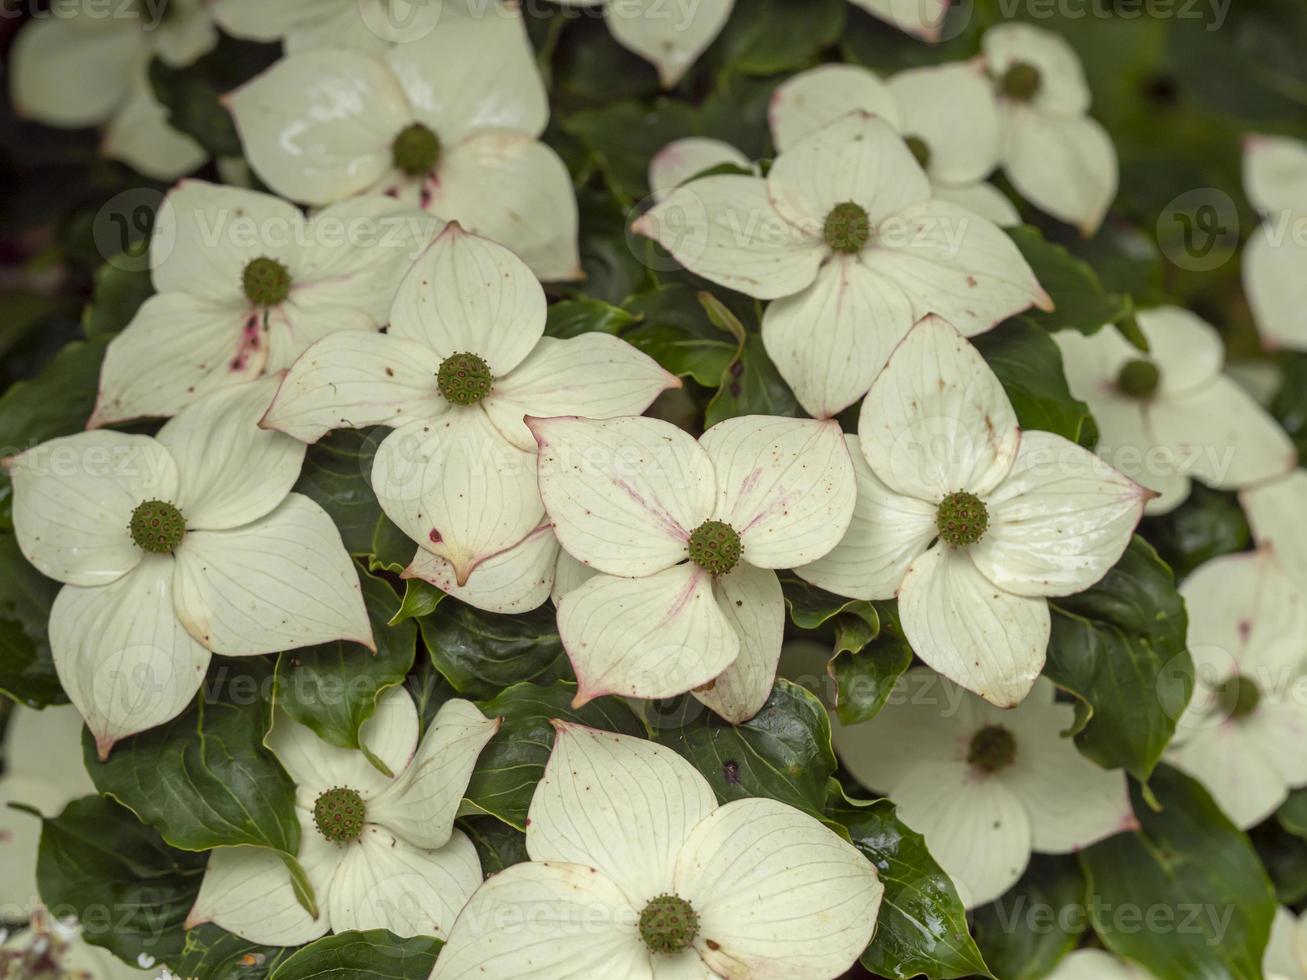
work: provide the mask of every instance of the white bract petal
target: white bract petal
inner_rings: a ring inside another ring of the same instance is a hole
[[[133,71],[126,101],[106,125],[100,147],[101,154],[107,158],[121,161],[146,176],[161,181],[173,180],[195,170],[209,159],[209,153],[198,142],[171,126],[167,109],[156,99],[143,63]],[[67,87],[68,80],[60,80],[59,87]]]
[[[739,655],[731,666],[703,687],[693,689],[691,693],[720,716],[735,724],[743,723],[758,713],[770,697],[777,673],[785,624],[785,602],[779,579],[773,571],[741,562],[735,569],[715,580],[714,591],[720,609],[733,628],[739,640]]]
[[[358,52],[343,50],[305,52],[285,58],[225,98],[251,165],[272,190],[288,198],[318,206],[358,194],[378,181],[392,167],[392,141],[413,120],[412,110],[397,78],[385,63]]]
[[[564,596],[559,605],[558,630],[578,680],[577,706],[602,695],[613,694],[644,698],[668,698],[708,683],[736,661],[741,641],[713,595],[713,577],[689,561],[645,577],[629,579],[600,574]]]
[[[1258,210],[1268,215],[1284,211],[1307,211],[1307,145],[1303,141],[1287,137],[1256,134],[1245,138],[1243,147],[1244,187],[1248,198]]]
[[[666,569],[686,557],[688,536],[712,514],[717,488],[712,461],[702,447],[682,429],[657,419],[624,418],[602,421],[565,417],[528,421],[539,445],[539,488],[561,544],[576,558],[600,571],[615,575],[645,576]]]
[[[1262,753],[1242,726],[1228,725],[1200,730],[1181,743],[1168,748],[1167,761],[1200,782],[1227,817],[1239,828],[1247,830],[1266,820],[1283,804],[1289,793],[1283,777]]]
[[[56,126],[75,128],[104,123],[126,99],[132,70],[147,42],[139,25],[127,20],[106,21],[103,29],[87,29],[82,17],[35,16],[18,31],[9,54],[11,98],[18,115]]]
[[[90,432],[52,440],[4,461],[14,487],[13,520],[15,535],[25,557],[45,576],[77,586],[96,586],[111,583],[139,565],[143,555],[129,529],[137,506],[152,499],[172,503],[178,491],[179,480],[176,462],[163,446],[148,437],[111,432]]]
[[[524,421],[525,416],[543,418],[571,415],[592,419],[607,419],[642,414],[662,391],[681,387],[681,380],[661,368],[654,360],[617,337],[601,333],[588,333],[565,340],[543,337],[528,357],[506,376],[496,379],[493,389],[483,402],[487,413],[505,438],[526,451],[536,450],[536,439]]]
[[[291,494],[270,513],[252,523],[228,530],[188,532],[176,551],[177,578],[174,589],[177,616],[190,635],[213,652],[234,656],[264,654],[342,639],[374,648],[372,630],[363,602],[358,574],[329,515],[317,504],[300,494]]]
[[[787,568],[820,558],[838,543],[849,526],[856,496],[856,486],[849,452],[838,423],[740,415],[709,428],[700,442],[716,473],[717,499],[712,517],[730,525],[740,537],[742,560],[760,568]]]
[[[999,158],[1000,124],[998,110],[991,85],[977,66],[968,62],[904,70],[889,79],[886,89],[897,107],[898,128],[905,138],[916,138],[924,148],[927,158],[921,163],[933,183],[957,186],[972,184],[988,177],[997,165]]]
[[[931,42],[938,40],[944,19],[950,6],[945,0],[849,0],[856,6],[905,32]]]
[[[103,760],[117,741],[171,720],[185,709],[201,685],[211,657],[209,651],[189,635],[174,612],[174,560],[166,555],[148,555],[134,570],[111,584],[90,588],[68,585],[57,596],[50,613],[50,645],[61,685],[88,724]]]
[[[1006,195],[991,185],[983,182],[964,185],[947,185],[932,181],[932,196],[936,199],[957,205],[1003,228],[1015,227],[1022,223],[1019,212]]]
[[[801,139],[852,112],[861,111],[880,117],[898,131],[901,122],[896,102],[889,89],[873,72],[859,66],[836,63],[823,65],[794,75],[776,89],[770,102],[768,116],[773,142],[778,152],[783,152]]]
[[[537,608],[548,599],[555,588],[555,570],[562,550],[550,526],[544,525],[534,530],[519,543],[485,560],[473,571],[464,585],[458,585],[455,568],[445,559],[419,547],[412,562],[400,576],[405,579],[422,579],[462,602],[486,611],[502,614],[518,614]]]
[[[862,405],[858,430],[862,448],[875,475],[893,491],[937,504],[948,494],[964,491],[984,495],[999,485],[1014,464],[1020,440],[1015,413],[1000,382],[972,345],[948,323],[931,316],[914,327],[893,354]]]
[[[755,165],[734,146],[719,140],[696,137],[687,137],[668,144],[652,158],[649,167],[648,182],[654,201],[660,201],[682,184],[712,169],[723,166],[732,166],[744,171],[756,172]]]
[[[660,0],[635,0],[631,2],[612,3],[607,6],[606,15],[610,30],[618,42],[655,65],[664,88],[670,88],[678,82],[718,35],[732,11],[735,0],[702,0],[682,8],[669,7]]]
[[[1101,949],[1084,948],[1075,950],[1065,956],[1048,976],[1048,980],[1149,980],[1149,975]]]
[[[395,431],[379,446],[371,472],[372,487],[386,515],[420,546],[452,563],[458,583],[465,584],[472,572],[485,560],[517,544],[542,523],[544,512],[536,482],[536,458],[506,441],[479,406],[456,406],[436,420],[411,422]]]
[[[1299,218],[1295,213],[1281,212],[1272,216],[1254,231],[1243,252],[1243,283],[1258,330],[1267,346],[1295,350],[1307,349],[1307,332],[1303,329],[1298,314],[1307,295],[1307,280],[1303,270],[1307,268],[1307,244],[1297,239],[1293,230]]]
[[[495,378],[508,374],[528,356],[542,337],[546,318],[546,302],[542,287],[523,262],[505,247],[465,231],[456,223],[450,223],[417,261],[401,283],[391,314],[390,336],[428,345],[442,360],[455,354],[470,353],[483,358]]]
[[[1002,707],[1014,706],[1026,696],[1043,667],[1052,626],[1046,599],[1025,597],[1003,591],[983,576],[965,550],[956,550],[941,541],[910,565],[899,592],[899,610],[905,635],[914,651],[928,665],[965,688]]]
[[[1299,469],[1282,479],[1243,492],[1240,497],[1256,541],[1260,544],[1271,548],[1301,588],[1307,591],[1307,527],[1300,518],[1307,503],[1307,471]]]
[[[794,569],[801,578],[831,592],[852,598],[885,600],[895,596],[911,563],[924,552],[937,535],[937,507],[914,497],[903,496],[887,488],[871,469],[859,448],[856,436],[845,436],[850,449],[857,485],[857,496],[853,516],[848,531],[834,549],[821,559]]]
[[[591,866],[616,884],[632,905],[641,909],[651,898],[674,891],[677,857],[698,824],[718,807],[712,790],[700,774],[671,748],[556,720],[554,745],[546,771],[532,798],[527,831],[527,847],[532,860]]]
[[[311,346],[287,372],[261,424],[307,443],[314,443],[335,428],[361,428],[379,424],[397,427],[413,419],[438,419],[450,406],[439,394],[436,381],[441,359],[428,345],[399,337],[358,331],[345,331],[332,334]]]
[[[660,243],[685,268],[718,284],[762,300],[794,295],[812,284],[825,255],[818,236],[821,227],[801,229],[789,223],[771,204],[766,179],[737,175],[715,175],[682,186],[632,224],[632,231]]]
[[[186,518],[188,530],[225,530],[247,524],[268,514],[284,501],[299,478],[306,446],[282,433],[261,429],[258,424],[279,388],[280,378],[272,377],[215,391],[188,406],[161,428],[155,438],[175,459],[180,483],[172,501]]]
[[[985,498],[989,524],[983,538],[968,550],[977,568],[999,589],[1022,596],[1064,596],[1084,591],[1102,578],[1122,556],[1152,494],[1090,452],[1053,433],[1031,431],[1023,434],[1013,467],[1000,486]]]
[[[1018,193],[1045,212],[1075,226],[1085,235],[1092,235],[1100,225],[1117,192],[1119,173],[1116,151],[1109,135],[1102,125],[1089,116],[1069,117],[1051,115],[1024,106],[1008,110],[1005,118],[1003,155],[1005,171]]]
[[[773,980],[820,980],[839,975],[854,964],[874,932],[884,889],[872,864],[848,842],[804,813],[771,799],[747,799],[726,804],[698,823],[683,846],[676,863],[675,893],[689,902],[699,916],[700,933],[693,944],[706,965],[724,976],[746,975]]]

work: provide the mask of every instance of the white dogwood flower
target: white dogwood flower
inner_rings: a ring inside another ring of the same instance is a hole
[[[280,0],[272,4],[262,0],[210,0],[212,17],[226,32],[237,37],[267,42],[282,40],[288,54],[318,49],[359,49],[373,54],[384,52],[391,45],[419,40],[435,30],[454,5],[435,0]]]
[[[263,423],[305,442],[315,442],[332,429],[384,424],[396,429],[378,448],[371,482],[384,512],[421,547],[410,575],[463,586],[483,562],[488,564],[485,580],[463,596],[487,609],[523,608],[549,535],[523,541],[546,522],[536,478],[535,441],[523,421],[524,415],[574,412],[598,418],[642,413],[661,391],[681,384],[648,357],[615,336],[592,332],[566,341],[543,337],[547,304],[543,289],[524,263],[504,247],[467,233],[451,222],[414,265],[399,288],[387,333],[339,332],[315,344],[293,365]]]
[[[318,206],[366,192],[383,193],[414,204],[511,248],[545,281],[580,278],[577,202],[568,170],[556,153],[538,139],[549,117],[549,104],[519,10],[515,6],[493,16],[453,18],[421,40],[395,47],[379,57],[344,49],[322,49],[291,55],[226,97],[253,169],[274,191],[290,199]]]
[[[262,431],[256,423],[277,390],[277,377],[214,391],[186,408],[151,437],[101,430],[53,440],[4,461],[13,482],[13,524],[22,553],[43,574],[65,584],[51,608],[49,631],[54,664],[62,686],[87,723],[104,759],[118,739],[165,723],[183,711],[203,681],[212,653],[230,656],[265,654],[341,639],[373,646],[356,570],[330,517],[312,500],[290,491],[300,475],[305,446],[279,433]]]
[[[1300,231],[1307,220],[1307,143],[1287,137],[1255,135],[1244,140],[1244,183],[1248,198],[1265,218],[1246,244],[1243,259],[1243,284],[1261,337],[1271,347],[1307,351],[1307,328],[1301,318],[1302,285],[1307,274],[1307,243]]]
[[[97,404],[87,427],[93,428],[147,416],[171,416],[207,392],[287,369],[315,340],[338,331],[376,331],[384,324],[400,280],[440,224],[421,212],[382,196],[361,197],[329,207],[307,220],[296,207],[270,195],[198,181],[185,181],[169,193],[157,217],[150,253],[155,295],[146,300],[128,326],[110,342],[103,365]]]
[[[155,98],[148,76],[148,64],[155,56],[174,68],[188,65],[213,48],[219,36],[202,0],[173,0],[155,5],[108,4],[94,0],[64,0],[58,12],[34,16],[17,34],[11,53],[10,92],[17,113],[49,125],[70,128],[103,125],[105,129],[101,150],[106,157],[121,160],[148,177],[167,181],[194,170],[209,157],[199,144],[168,125],[166,109]]]
[[[889,795],[903,821],[924,836],[929,850],[956,885],[966,907],[973,908],[1000,897],[1020,878],[1032,853],[1068,854],[1124,830],[1137,829],[1123,770],[1104,770],[1080,754],[1066,732],[1075,727],[1075,706],[1054,701],[1054,684],[1041,677],[1023,702],[1012,710],[999,709],[924,668],[913,668],[899,679],[884,708],[866,724],[833,726],[834,745],[844,765],[866,788]]]
[[[892,125],[861,110],[842,117],[799,140],[779,155],[766,178],[717,174],[684,185],[633,223],[633,230],[661,242],[684,267],[719,284],[771,302],[763,318],[762,335],[768,353],[804,408],[815,417],[830,417],[863,396],[893,348],[917,320],[932,312],[947,317],[969,335],[979,333],[1033,304],[1049,309],[1052,303],[1012,241],[994,224],[951,202],[930,198],[930,182]]]
[[[1303,697],[1307,660],[1307,597],[1283,569],[1274,550],[1264,548],[1256,552],[1223,556],[1208,562],[1191,574],[1179,587],[1189,613],[1188,645],[1195,664],[1196,685],[1191,701],[1180,718],[1166,758],[1204,784],[1222,810],[1241,828],[1249,828],[1272,814],[1287,797],[1289,789],[1307,785],[1307,760],[1298,749],[1307,733],[1307,704]]]
[[[768,113],[773,143],[780,153],[815,131],[852,111],[862,110],[882,118],[901,134],[930,181],[932,197],[956,203],[1004,227],[1021,223],[1012,202],[985,181],[999,164],[1000,130],[997,100],[982,67],[973,63],[956,63],[904,70],[884,82],[868,69],[848,64],[828,64],[794,75],[775,90]]]
[[[621,45],[655,65],[663,88],[671,88],[679,81],[718,35],[731,14],[735,0],[697,0],[689,4],[667,3],[660,0],[556,0],[563,8],[604,8],[605,19],[613,36]]]
[[[847,842],[807,814],[767,798],[751,798],[719,806],[707,781],[673,750],[649,741],[555,721],[556,736],[548,765],[531,801],[526,837],[530,861],[511,866],[483,884],[460,915],[430,977],[434,980],[507,980],[519,977],[618,977],[628,980],[681,977],[697,980],[827,980],[845,973],[872,938],[884,889],[872,864]]]
[[[916,326],[895,351],[862,405],[857,437],[849,436],[859,487],[857,508],[847,536],[823,560],[794,570],[807,581],[843,596],[871,600],[897,599],[905,635],[918,657],[942,674],[1002,708],[1018,704],[1030,689],[1044,665],[1051,624],[1047,598],[1080,593],[1101,579],[1124,553],[1151,493],[1086,450],[1053,433],[1021,430],[1003,386],[973,346],[949,324],[932,316]]]
[[[1302,519],[1307,510],[1307,471],[1297,469],[1282,479],[1242,491],[1240,498],[1255,540],[1259,545],[1273,550],[1281,564],[1294,580],[1300,590],[1307,594],[1307,526]]]
[[[1137,322],[1149,345],[1147,354],[1128,342],[1114,325],[1106,325],[1091,337],[1070,329],[1053,334],[1061,350],[1070,393],[1088,403],[1100,431],[1099,454],[1142,485],[1160,494],[1147,505],[1147,514],[1167,513],[1188,499],[1192,477],[1219,490],[1239,489],[1287,474],[1297,463],[1297,451],[1279,424],[1237,384],[1223,374],[1224,345],[1216,329],[1195,315],[1175,306],[1137,312]]]
[[[362,743],[395,775],[384,776],[362,752],[330,744],[286,715],[278,715],[266,742],[296,783],[296,814],[301,829],[299,859],[313,888],[318,911],[316,919],[299,903],[283,861],[269,849],[243,847],[214,850],[186,927],[211,922],[254,943],[299,946],[327,933],[384,928],[397,936],[446,936],[457,914],[483,880],[475,846],[453,823],[481,750],[499,729],[499,719],[487,719],[471,702],[456,699],[444,703],[419,741],[419,715],[410,694],[400,685],[384,692],[361,732]]]
[[[577,705],[606,694],[659,699],[692,690],[698,699],[732,722],[745,721],[761,708],[772,690],[784,627],[784,600],[775,570],[810,562],[833,548],[849,525],[855,494],[853,468],[837,423],[743,415],[716,424],[699,441],[670,423],[644,417],[600,421],[571,417],[527,420],[540,446],[538,484],[555,531],[566,552],[599,573],[562,597],[558,609],[559,632],[578,680]]]
[[[1005,23],[988,29],[982,39],[983,63],[991,78],[999,101],[1001,124],[1001,154],[1004,171],[1020,195],[1047,214],[1076,226],[1085,236],[1095,233],[1117,193],[1119,170],[1115,147],[1105,129],[1089,115],[1090,93],[1079,58],[1069,44],[1057,34],[1023,23]]]

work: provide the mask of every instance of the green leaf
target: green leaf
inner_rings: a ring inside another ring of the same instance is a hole
[[[1132,305],[1129,296],[1106,292],[1093,269],[1086,263],[1074,257],[1064,247],[1047,242],[1039,231],[1028,225],[1006,230],[1033,269],[1041,285],[1053,299],[1056,309],[1051,312],[1032,310],[1024,314],[1043,329],[1051,331],[1072,328],[1086,334],[1096,333],[1103,325],[1120,323],[1132,313]]]
[[[570,676],[570,669],[558,635],[553,607],[548,603],[535,611],[511,617],[489,614],[450,598],[441,603],[433,614],[419,621],[422,636],[434,665],[463,696],[482,699],[492,697],[509,685],[522,681],[545,683]]]
[[[379,426],[368,430],[339,430],[331,433],[308,449],[295,491],[315,501],[330,515],[340,532],[346,548],[352,555],[367,556],[373,553],[373,539],[382,512],[370,482],[373,459],[380,444],[391,433],[389,428]]]
[[[110,261],[96,269],[94,292],[91,303],[85,309],[82,320],[87,337],[92,340],[107,340],[127,326],[147,299],[155,293],[148,264],[143,258],[126,261]]]
[[[278,963],[290,954],[291,950],[280,947],[263,946],[241,938],[210,923],[187,931],[181,955],[170,965],[176,976],[203,978],[207,980],[263,980]]]
[[[625,303],[625,308],[642,322],[624,336],[626,340],[659,363],[667,371],[681,377],[689,377],[704,387],[716,389],[740,354],[740,344],[727,332],[714,325],[698,299],[698,291],[688,284],[678,283],[665,285],[630,298]]]
[[[1276,819],[1285,830],[1299,837],[1307,838],[1307,789],[1298,789],[1292,791],[1276,813]]]
[[[1162,516],[1145,518],[1139,531],[1157,550],[1161,558],[1173,569],[1177,579],[1182,580],[1199,566],[1216,557],[1246,550],[1251,544],[1251,532],[1237,495],[1209,489],[1195,480],[1191,485],[1189,498],[1176,509]]]
[[[561,339],[567,339],[589,333],[596,332],[616,335],[636,322],[634,317],[624,309],[598,300],[584,298],[559,302],[549,306],[545,335]]]
[[[1081,911],[1085,903],[1085,883],[1076,861],[1070,857],[1033,854],[1028,868],[1016,885],[997,901],[974,911],[973,934],[993,974],[1006,980],[1040,980],[1048,975],[1067,952],[1076,947],[1089,923]]]
[[[837,42],[844,28],[847,3],[842,0],[756,0],[752,3],[738,6],[722,33],[720,42],[723,60],[730,69],[748,74],[768,75],[805,68],[816,61],[821,50]]]
[[[1096,585],[1079,595],[1051,600],[1052,630],[1045,675],[1081,700],[1076,741],[1080,751],[1106,768],[1124,768],[1145,782],[1174,733],[1176,723],[1192,692],[1193,666],[1186,645],[1187,615],[1170,570],[1143,539],[1136,536],[1118,564]]]
[[[12,532],[0,530],[0,692],[15,700],[37,708],[67,702],[54,668],[47,630],[50,608],[61,587],[58,583],[44,577],[26,561]]]
[[[389,625],[398,625],[409,620],[418,619],[432,614],[446,596],[444,592],[422,579],[411,578],[404,581],[405,591],[399,607],[390,620]]]
[[[1088,405],[1072,396],[1066,382],[1060,349],[1047,332],[1025,317],[1015,317],[988,332],[972,338],[972,342],[998,377],[1012,404],[1022,428],[1050,431],[1092,450],[1097,441],[1097,430]]]
[[[1300,455],[1307,460],[1307,355],[1295,353],[1284,353],[1277,358],[1277,365],[1281,371],[1282,381],[1269,406],[1271,413],[1294,441]]]
[[[176,720],[117,743],[107,761],[99,761],[93,739],[87,731],[83,737],[85,767],[99,791],[122,803],[158,832],[169,845],[182,850],[200,851],[222,846],[254,846],[270,848],[292,856],[299,852],[300,828],[295,812],[295,784],[262,741],[269,727],[271,673],[265,660],[216,658],[203,695]]]
[[[886,629],[880,636],[866,646],[855,651],[847,649],[849,643],[839,642],[840,649],[830,662],[828,669],[836,684],[836,706],[839,719],[844,724],[854,724],[872,719],[881,710],[899,678],[912,664],[914,654],[910,646],[898,630]]]
[[[647,175],[650,160],[668,143],[696,133],[698,127],[694,108],[682,102],[659,98],[651,107],[632,102],[624,102],[602,108],[574,113],[563,122],[565,131],[581,140],[597,162],[620,204],[628,207],[648,195]]]
[[[396,574],[402,573],[412,561],[419,546],[382,513],[377,520],[370,549],[369,567],[371,571],[386,571]]]
[[[1259,857],[1273,883],[1279,903],[1286,905],[1296,905],[1307,899],[1307,840],[1287,830],[1277,821],[1267,821],[1251,831],[1250,835]]]
[[[829,718],[820,700],[803,688],[779,677],[768,701],[759,713],[742,725],[730,726],[688,694],[675,700],[655,717],[645,717],[655,727],[655,738],[676,750],[702,773],[723,803],[749,797],[771,797],[821,818],[827,797],[829,780],[835,769]],[[650,704],[651,713],[659,707]]]
[[[791,621],[800,629],[815,630],[841,613],[850,613],[863,619],[874,633],[879,632],[880,622],[877,610],[873,603],[864,600],[848,599],[825,591],[789,574],[780,576],[784,597]]]
[[[576,693],[576,684],[556,682],[546,688],[523,682],[508,688],[491,700],[479,703],[479,707],[487,717],[501,717],[503,721],[501,729],[481,753],[465,796],[466,802],[479,811],[495,817],[523,831],[531,798],[548,762],[555,735],[550,719],[558,719],[638,737],[647,737],[647,729],[625,702],[615,697],[601,697],[576,710],[570,705]]]
[[[525,833],[496,818],[487,816],[473,816],[460,819],[458,825],[472,841],[477,851],[483,873],[488,876],[498,873],[506,868],[529,860],[526,845]]]
[[[270,975],[269,980],[362,980],[367,977],[376,980],[425,980],[430,974],[443,943],[438,939],[427,937],[400,938],[383,929],[361,932],[347,932],[325,937],[299,949],[281,963]]]
[[[365,574],[360,576],[363,595],[378,651],[374,653],[358,643],[338,641],[283,653],[277,660],[275,702],[295,720],[311,729],[326,742],[343,748],[362,749],[358,731],[372,715],[381,692],[403,682],[416,657],[417,628],[410,621],[393,626],[386,625],[394,611],[397,595],[385,580]]]
[[[88,797],[71,802],[57,818],[44,820],[37,862],[37,877],[40,896],[56,917],[76,916],[82,926],[84,938],[93,945],[105,947],[121,959],[133,963],[142,954],[164,963],[172,960],[184,949],[184,922],[197,896],[207,856],[169,848],[156,831],[137,821],[130,811],[106,798]]]
[[[1144,965],[1158,980],[1262,980],[1262,960],[1276,906],[1273,889],[1248,838],[1230,822],[1198,783],[1171,767],[1160,766],[1151,778],[1151,789],[1163,809],[1156,813],[1146,802],[1139,786],[1131,784],[1134,808],[1142,828],[1139,832],[1118,834],[1080,853],[1080,862],[1087,878],[1089,910],[1095,932],[1110,951]]]
[[[35,378],[15,383],[0,398],[0,432],[4,441],[0,449],[0,455],[6,456],[21,452],[49,439],[82,431],[96,401],[100,367],[106,346],[104,342],[75,342],[66,345]]]
[[[791,389],[781,376],[766,352],[760,334],[750,333],[720,382],[720,388],[709,404],[705,418],[705,427],[710,427],[720,421],[743,415],[759,415],[795,417],[804,415]]]
[[[220,92],[211,85],[198,64],[177,69],[156,57],[149,65],[149,81],[155,97],[166,110],[169,126],[190,137],[213,157],[238,157],[242,155],[242,145],[231,115],[220,100]]]
[[[901,822],[892,803],[884,799],[869,804],[839,803],[829,815],[847,828],[853,844],[876,866],[885,889],[875,936],[861,958],[862,964],[879,976],[903,980],[921,975],[938,980],[975,975],[990,977],[990,973],[967,928],[966,912],[952,882],[928,852],[924,838]]]

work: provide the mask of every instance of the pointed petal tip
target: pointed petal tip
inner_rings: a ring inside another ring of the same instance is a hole
[[[118,739],[109,736],[96,734],[94,737],[98,757],[100,762],[106,762],[113,748]]]
[[[1056,304],[1050,294],[1041,287],[1035,299],[1034,304],[1036,308],[1044,312],[1049,313],[1054,312],[1056,308]]]

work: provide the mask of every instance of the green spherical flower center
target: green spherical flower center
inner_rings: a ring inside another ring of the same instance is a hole
[[[243,289],[248,299],[256,305],[267,307],[279,305],[286,300],[290,292],[292,281],[289,271],[285,265],[278,260],[266,257],[260,257],[251,261],[245,266],[242,276]]]
[[[178,508],[170,503],[158,500],[150,500],[140,504],[134,509],[129,527],[132,540],[144,551],[155,554],[171,553],[182,542],[186,529],[184,517]]]
[[[1009,766],[1015,761],[1017,747],[1016,742],[1010,731],[1002,726],[992,725],[981,729],[972,738],[968,756],[968,763],[973,767],[987,773],[993,773]]]
[[[916,160],[923,169],[928,167],[931,159],[931,151],[929,145],[921,138],[917,136],[908,136],[905,141],[909,149]]]
[[[867,211],[858,204],[851,202],[845,202],[834,207],[825,219],[823,234],[826,244],[835,251],[847,254],[855,254],[866,246],[871,236],[871,224]]]
[[[319,795],[314,805],[314,818],[316,826],[325,839],[336,844],[347,844],[357,840],[362,836],[366,809],[362,796],[355,790],[344,786],[330,789]]]
[[[978,543],[987,531],[989,518],[987,507],[979,497],[968,492],[958,492],[949,495],[940,503],[937,513],[937,528],[941,539],[953,547],[962,547]]]
[[[399,132],[392,144],[392,154],[394,166],[405,174],[416,177],[427,173],[434,168],[440,156],[441,146],[438,136],[427,126],[414,122]]]
[[[1001,86],[1004,95],[1015,101],[1027,102],[1032,100],[1038,93],[1042,85],[1042,78],[1039,69],[1029,63],[1021,62],[1013,62],[1002,77]]]
[[[1156,392],[1160,382],[1160,371],[1154,362],[1143,359],[1132,359],[1122,366],[1118,375],[1116,384],[1119,391],[1132,398],[1145,399],[1152,397]]]
[[[640,914],[639,930],[646,947],[654,953],[673,954],[689,949],[699,930],[699,918],[690,903],[674,895],[661,895],[651,900]]]
[[[1250,679],[1239,675],[1233,675],[1216,688],[1217,702],[1221,713],[1233,719],[1240,719],[1248,715],[1256,709],[1261,699],[1261,692],[1257,684]]]
[[[740,559],[742,547],[739,535],[730,525],[720,521],[708,520],[691,532],[688,544],[689,556],[693,562],[714,575],[723,575],[732,571]]]
[[[444,398],[453,404],[465,406],[476,404],[490,393],[493,380],[490,369],[486,361],[477,355],[470,353],[456,353],[445,359],[438,368],[437,387]]]

